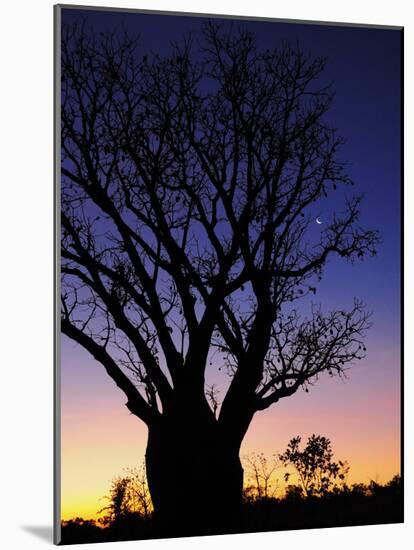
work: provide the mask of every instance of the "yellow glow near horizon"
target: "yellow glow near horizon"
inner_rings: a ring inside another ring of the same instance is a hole
[[[368,482],[373,479],[383,484],[400,472],[400,436],[398,387],[386,394],[364,391],[350,398],[347,386],[328,381],[314,388],[310,394],[302,394],[279,403],[274,407],[255,416],[241,449],[241,456],[254,452],[263,452],[268,457],[285,449],[289,440],[296,435],[302,435],[302,443],[313,433],[324,435],[331,439],[336,461],[340,458],[350,463],[349,483]],[[141,465],[144,457],[147,431],[143,423],[129,413],[125,406],[123,397],[117,389],[113,388],[92,403],[82,400],[63,402],[62,427],[62,492],[61,511],[62,521],[74,518],[95,519],[99,516],[98,511],[108,504],[103,497],[109,493],[111,480],[122,473],[127,468]],[[276,475],[283,486],[283,468]]]
[[[285,450],[288,442],[293,436],[301,435],[303,444],[312,433],[331,438],[335,460],[347,460],[350,466],[348,483],[369,482],[372,478],[383,484],[400,472],[400,391],[398,354],[382,352],[375,364],[365,361],[350,373],[349,379],[344,383],[337,379],[321,378],[309,393],[300,392],[255,415],[241,448],[241,457],[252,452],[262,452],[268,457]],[[125,405],[126,398],[110,379],[97,362],[91,361],[87,354],[80,350],[66,357],[62,378],[61,515],[64,521],[78,516],[87,519],[97,519],[99,510],[106,506],[107,502],[103,497],[109,493],[111,480],[128,468],[140,466],[144,458],[147,434],[146,426],[128,411]],[[276,474],[283,486],[283,469]],[[68,377],[75,367],[76,377]]]
[[[145,452],[146,426],[135,417],[131,415],[116,394],[118,404],[110,400],[111,408],[103,400],[93,403],[92,413],[87,410],[87,406],[78,406],[75,412],[73,405],[68,412],[63,406],[62,423],[62,448],[61,459],[62,481],[61,514],[63,521],[74,517],[98,518],[98,510],[106,506],[107,502],[104,497],[108,494],[112,478],[122,474],[124,469],[133,466],[140,466]]]

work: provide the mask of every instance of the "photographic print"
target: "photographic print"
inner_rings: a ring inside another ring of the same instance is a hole
[[[55,543],[67,544],[393,523],[403,522],[402,419],[402,28],[80,7],[60,5],[55,8],[56,124],[57,311],[55,394]]]

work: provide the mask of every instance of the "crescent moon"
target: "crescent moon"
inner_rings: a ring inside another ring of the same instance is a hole
[[[323,223],[319,218],[318,216],[316,219],[316,223],[319,225],[321,225]]]

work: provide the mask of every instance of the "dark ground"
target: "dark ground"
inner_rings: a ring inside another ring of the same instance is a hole
[[[253,500],[244,504],[242,517],[238,529],[193,533],[186,532],[173,534],[177,536],[200,535],[304,529],[395,523],[403,523],[403,501],[401,485],[382,486],[373,484],[369,493],[355,485],[352,490],[342,490],[325,496],[305,499],[293,494],[281,500],[271,498]],[[98,527],[95,523],[77,518],[62,525],[62,544],[68,544],[161,538],[167,535],[161,534],[154,519],[143,519],[137,514],[129,513],[117,519],[105,528]]]

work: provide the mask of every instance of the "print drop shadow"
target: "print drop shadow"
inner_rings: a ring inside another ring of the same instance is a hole
[[[33,535],[39,539],[43,540],[52,544],[53,540],[53,526],[29,526],[25,525],[20,527],[21,529]]]

